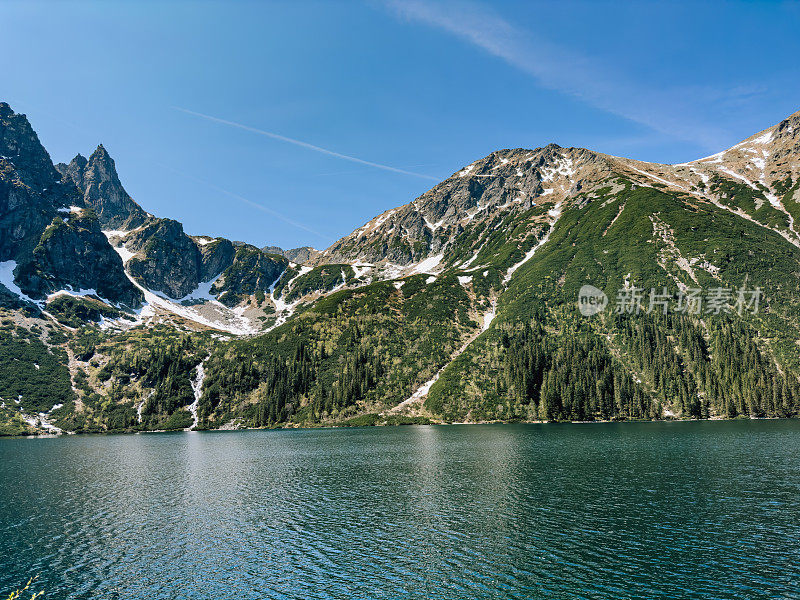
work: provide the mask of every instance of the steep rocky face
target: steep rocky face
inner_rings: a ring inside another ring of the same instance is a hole
[[[235,257],[230,266],[225,269],[219,279],[215,284],[212,292],[219,294],[219,300],[229,306],[235,305],[245,297],[260,292],[266,293],[288,267],[288,259],[267,253],[251,245],[244,245],[236,248]]]
[[[579,192],[589,192],[607,184],[614,175],[614,165],[610,157],[584,149],[564,148],[552,144],[546,147],[533,150],[519,149],[498,151],[467,166],[407,205],[385,212],[330,247],[312,261],[317,264],[328,262],[392,263],[401,266],[407,266],[437,256],[440,263],[452,265],[473,255],[483,247],[503,219],[529,214],[532,227],[548,219],[539,218],[549,211],[557,211],[564,201]]]
[[[88,159],[79,154],[67,165],[59,165],[64,182],[71,182],[83,192],[85,206],[94,208],[103,229],[122,229],[127,230],[139,227],[147,221],[148,215],[127,193],[119,180],[114,161],[101,143]]]
[[[200,255],[200,279],[204,282],[210,281],[221,273],[232,264],[237,250],[230,240],[222,238],[209,239],[200,237],[193,240],[199,249]]]
[[[42,193],[26,185],[23,181],[13,162],[4,156],[0,161],[0,261],[11,260],[32,249],[38,236],[51,220],[54,213],[50,200],[43,197]]]
[[[42,298],[50,292],[64,289],[78,291],[94,290],[97,295],[114,303],[122,303],[129,307],[139,307],[144,295],[125,277],[121,258],[112,248],[103,234],[98,219],[91,209],[78,209],[70,214],[56,217],[42,234],[29,262],[21,266],[18,276],[19,284],[32,298]]]
[[[290,261],[300,264],[306,264],[319,255],[319,251],[309,246],[305,246],[286,250],[276,246],[264,246],[261,250],[268,254],[274,254],[286,257]]]
[[[60,178],[58,172],[53,165],[49,155],[39,140],[37,135],[24,114],[16,114],[7,103],[0,102],[0,155],[13,163],[22,183],[32,189],[39,191],[49,187]]]
[[[139,306],[141,295],[125,277],[121,262],[100,231],[99,223],[91,211],[83,210],[83,200],[78,189],[70,183],[61,183],[61,176],[24,115],[14,113],[6,103],[0,103],[0,261],[14,261],[15,282],[26,295],[37,300],[59,289],[93,289],[111,302],[121,302],[129,306]]]
[[[182,298],[196,289],[201,279],[202,268],[200,251],[192,238],[184,233],[182,223],[169,219],[157,219],[127,235],[125,239],[125,247],[136,254],[127,262],[127,270],[148,289],[161,292],[175,299]]]
[[[79,188],[83,186],[83,176],[88,160],[81,154],[77,154],[69,164],[61,163],[56,164],[55,167],[62,177],[62,179],[66,178]]]
[[[309,246],[305,246],[284,251],[283,254],[287,259],[293,262],[301,264],[305,264],[313,260],[320,252]]]
[[[0,103],[0,261],[16,259],[32,251],[41,233],[56,214],[57,208],[80,202],[80,198],[73,186],[63,186],[59,184],[60,176],[53,166],[49,156],[24,115],[14,113],[7,103]]]
[[[199,236],[193,238],[185,233],[180,222],[168,219],[151,219],[147,225],[136,229],[124,236],[125,251],[133,254],[127,264],[128,272],[148,289],[163,293],[174,299],[180,299],[195,291],[200,284],[211,282],[234,264],[245,248],[254,248],[250,246],[236,246],[228,239]],[[258,278],[258,269],[252,274],[246,274]],[[220,286],[215,293],[222,291]],[[241,268],[236,268],[238,274]]]

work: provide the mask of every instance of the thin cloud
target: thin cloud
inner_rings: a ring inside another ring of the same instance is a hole
[[[439,181],[439,179],[435,177],[409,171],[347,155],[292,138],[246,125],[179,107],[172,107],[173,109],[214,122],[226,125],[268,137],[331,156],[356,163],[392,172],[416,177],[430,180]]]
[[[251,200],[238,194],[225,189],[205,180],[193,176],[163,164],[159,164],[159,166],[203,185],[220,193],[240,201],[252,207],[268,214],[288,224],[297,228],[313,234],[325,240],[330,240],[331,236],[325,235],[276,211],[257,202]]]
[[[711,148],[719,147],[729,136],[727,130],[706,126],[701,119],[691,119],[689,109],[700,104],[729,99],[731,94],[749,94],[748,90],[716,90],[708,88],[666,88],[652,89],[634,82],[597,61],[544,39],[532,32],[521,30],[504,19],[490,8],[478,3],[468,2],[434,2],[415,0],[385,0],[385,5],[402,18],[442,29],[499,58],[536,79],[541,86],[578,98],[599,109],[635,122],[663,134]]]

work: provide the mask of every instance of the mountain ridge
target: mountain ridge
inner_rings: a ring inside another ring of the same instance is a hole
[[[120,314],[113,300],[97,293],[75,293],[79,274],[41,279],[50,291],[41,315],[26,316],[12,306],[6,331],[48,330],[43,339],[70,338],[53,349],[64,348],[75,397],[53,412],[58,427],[73,431],[421,422],[794,416],[800,412],[800,364],[795,341],[800,338],[800,237],[794,221],[800,202],[798,169],[800,113],[795,114],[713,156],[674,165],[647,163],[580,148],[503,149],[472,162],[409,203],[383,212],[321,252],[300,248],[292,257],[278,247],[259,248],[219,238],[187,235],[179,222],[141,213],[122,187],[111,158],[98,146],[96,176],[85,178],[89,160],[79,156],[55,173],[62,187],[81,181],[56,199],[39,189],[14,201],[16,208],[41,206],[65,241],[39,251],[34,263],[51,272],[63,267],[65,255],[80,256],[87,235],[97,240],[101,212],[106,208],[103,246],[95,251],[115,254],[122,263],[117,273],[144,299],[143,308]],[[672,300],[691,288],[758,286],[765,291],[763,312],[736,316],[730,303],[721,314],[629,315],[608,311],[589,320],[576,314],[577,292],[588,283],[612,297],[631,286],[672,289]],[[6,180],[53,176],[23,123],[16,124],[31,155],[23,162],[40,167],[18,171],[7,158]],[[28,280],[12,279],[8,287],[35,288]],[[16,258],[28,252],[23,234]],[[13,212],[0,210],[0,226]]]
[[[116,229],[135,228],[141,226],[152,216],[145,212],[126,192],[119,179],[114,161],[101,143],[88,159],[78,153],[67,166],[62,163],[55,166],[62,175],[62,183],[70,182],[83,192],[85,205],[95,210],[101,225],[105,229]]]

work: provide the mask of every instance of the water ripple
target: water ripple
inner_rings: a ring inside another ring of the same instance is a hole
[[[0,592],[38,573],[47,598],[83,599],[200,598],[274,599],[433,598],[686,598],[799,598],[800,578],[800,422],[770,422],[424,427],[86,437],[0,441],[0,537]]]

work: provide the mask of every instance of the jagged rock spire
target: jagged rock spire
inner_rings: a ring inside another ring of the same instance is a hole
[[[101,143],[88,159],[79,154],[64,168],[64,180],[74,183],[83,193],[85,206],[95,210],[101,225],[105,229],[128,229],[140,226],[147,220],[148,215],[127,193],[119,180],[114,161]]]

